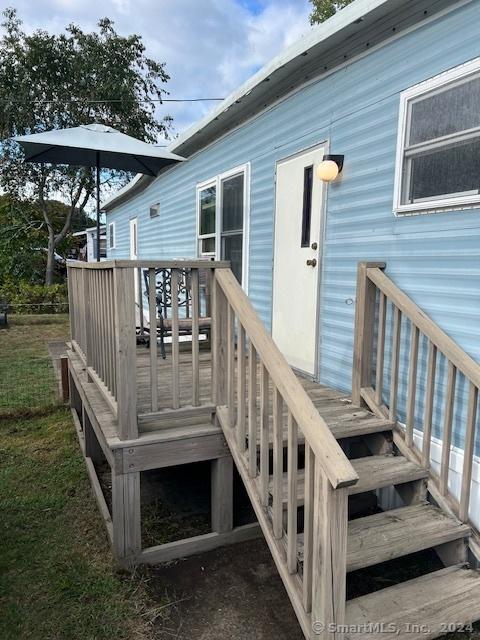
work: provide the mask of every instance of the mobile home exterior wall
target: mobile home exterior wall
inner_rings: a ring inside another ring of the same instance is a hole
[[[393,214],[393,201],[400,93],[407,88],[480,56],[478,29],[480,22],[480,1],[473,0],[425,22],[312,82],[188,159],[186,163],[171,168],[143,191],[109,212],[107,222],[115,222],[116,247],[108,252],[111,258],[129,257],[129,218],[138,217],[139,258],[195,257],[196,253],[196,185],[234,167],[250,162],[249,295],[267,326],[271,328],[275,181],[275,162],[326,140],[332,153],[345,153],[345,167],[340,179],[328,187],[321,282],[319,370],[320,382],[349,392],[351,383],[356,265],[361,260],[385,260],[388,275],[476,360],[480,361],[480,209],[473,209],[400,217]],[[150,204],[160,202],[160,217],[149,218]],[[459,432],[454,444],[462,445]]]

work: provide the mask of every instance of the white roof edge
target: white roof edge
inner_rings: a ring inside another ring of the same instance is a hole
[[[288,47],[275,57],[213,109],[203,118],[188,128],[181,134],[168,146],[168,150],[172,153],[189,139],[251,91],[277,70],[315,46],[326,40],[362,18],[371,11],[388,4],[392,0],[354,0],[352,3],[339,11],[323,23],[311,29],[311,31]]]
[[[275,57],[199,121],[195,123],[178,136],[167,148],[172,153],[187,141],[252,90],[278,69],[318,44],[364,17],[367,13],[389,3],[393,0],[354,0],[351,4],[339,11],[323,23],[311,29],[309,33],[298,40]],[[108,199],[102,205],[102,209],[106,211],[121,203],[135,187],[141,187],[143,175],[137,174],[134,179]]]
[[[111,208],[118,200],[120,200],[129,192],[135,187],[136,187],[141,180],[146,177],[142,174],[137,174],[134,178],[124,186],[109,197],[105,202],[101,203],[101,210],[106,211]]]

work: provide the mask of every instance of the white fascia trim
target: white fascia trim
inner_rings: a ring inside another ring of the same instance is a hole
[[[170,152],[180,146],[220,115],[237,103],[243,96],[247,95],[257,86],[267,79],[273,73],[296,58],[303,55],[312,48],[363,18],[369,13],[384,5],[395,4],[392,0],[356,0],[349,5],[321,24],[311,29],[311,31],[280,53],[230,95],[201,120],[190,127],[176,138],[167,148]]]

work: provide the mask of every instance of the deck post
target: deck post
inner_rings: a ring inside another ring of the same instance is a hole
[[[233,529],[233,458],[230,455],[212,460],[211,465],[211,508],[212,530],[219,533],[226,533]]]
[[[212,523],[212,530],[218,533],[226,533],[233,529],[233,458],[229,455],[212,461],[212,495],[211,499]]]
[[[213,375],[212,394],[213,403],[217,406],[224,406],[227,402],[227,317],[227,302],[226,297],[220,286],[216,280],[216,273],[214,272],[213,282],[212,311],[212,331],[213,335],[212,346],[212,371]]]
[[[134,269],[114,267],[115,317],[115,328],[116,372],[118,414],[118,426],[120,439],[133,439],[138,437],[137,409],[136,368],[136,349]]]
[[[334,489],[322,469],[320,464],[316,459],[314,474],[313,554],[312,589],[312,609],[311,613],[312,629],[311,638],[326,640],[341,640],[343,636],[341,626],[345,624],[346,595],[346,573],[348,510],[348,488]]]
[[[362,388],[371,386],[372,364],[372,350],[374,333],[376,294],[376,286],[368,279],[367,268],[385,268],[385,263],[377,263],[359,262],[357,272],[356,299],[354,337],[354,346],[352,380],[352,401],[354,405],[361,406],[362,402],[361,392]]]
[[[129,567],[134,565],[141,550],[140,476],[140,472],[136,472],[124,474],[118,474],[112,468],[112,512],[113,534],[113,545],[115,557],[122,566]]]

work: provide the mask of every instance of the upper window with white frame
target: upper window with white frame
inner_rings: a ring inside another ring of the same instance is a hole
[[[454,69],[404,92],[401,96],[401,102],[395,197],[395,209],[397,213],[480,205],[480,59]]]
[[[198,236],[198,255],[203,256],[209,256],[216,259],[229,260],[233,272],[241,284],[246,278],[246,232],[248,216],[248,164],[219,175],[212,179],[197,186]]]
[[[108,248],[111,249],[115,248],[115,222],[111,222],[108,226]]]

